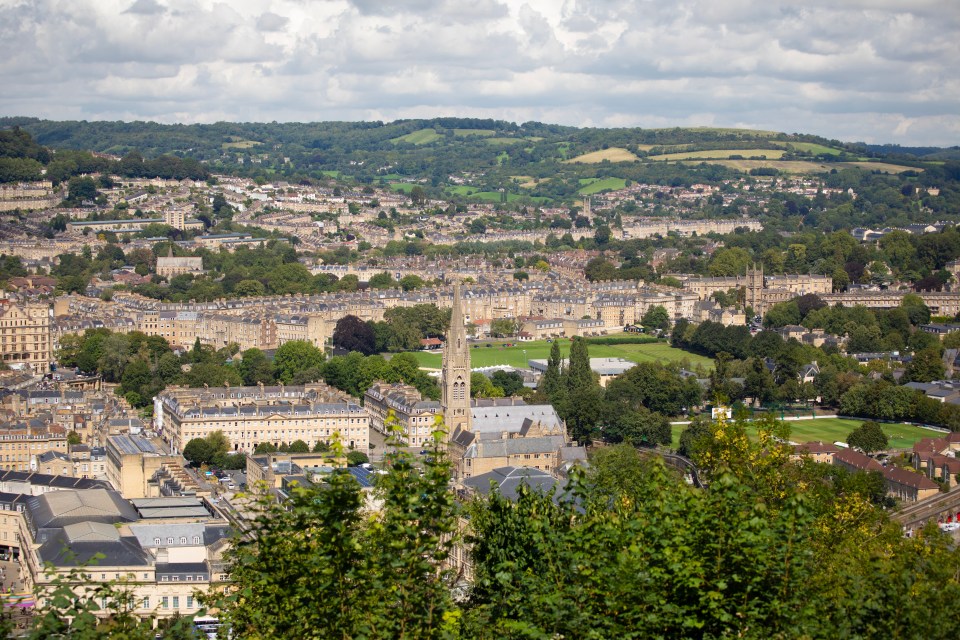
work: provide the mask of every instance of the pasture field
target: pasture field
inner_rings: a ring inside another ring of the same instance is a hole
[[[699,355],[676,349],[663,342],[656,343],[611,345],[589,345],[589,353],[591,357],[620,357],[637,363],[650,361],[663,362],[677,362],[686,359],[691,366],[701,364],[708,367],[712,366],[712,360]],[[531,359],[547,359],[552,345],[544,341],[532,341],[524,343],[513,343],[517,346],[505,347],[500,343],[494,343],[490,348],[479,342],[475,348],[471,348],[471,366],[475,368],[499,365],[508,365],[516,367],[528,367],[527,361]],[[420,363],[421,367],[439,369],[441,365],[441,354],[421,351],[414,353]],[[569,354],[570,343],[569,339],[561,339],[559,343],[562,354],[565,358]]]
[[[395,191],[404,193],[408,195],[415,185],[411,183],[394,183],[390,185],[391,189]]]
[[[921,172],[924,168],[905,166],[881,162],[857,161],[859,162],[839,163],[842,166],[854,166],[869,171],[880,171],[884,173],[889,173],[893,174],[900,173],[911,170]]]
[[[435,141],[441,138],[441,135],[437,133],[434,129],[422,129],[406,135],[391,139],[391,142],[395,143],[406,142],[417,145],[427,144]]]
[[[627,162],[634,161],[639,159],[636,155],[625,149],[618,147],[610,147],[610,148],[584,154],[565,161],[567,163],[579,163],[590,164],[599,163],[605,160],[612,162]]]
[[[487,137],[495,135],[496,131],[488,129],[453,129],[454,135],[458,137],[467,137],[474,136]]]
[[[845,442],[849,434],[866,420],[839,418],[818,418],[811,420],[790,420],[786,422],[790,428],[790,440],[797,443],[816,442],[832,443],[839,441]],[[889,447],[901,449],[910,448],[918,441],[923,438],[939,437],[943,434],[936,431],[902,423],[881,424],[882,429],[889,439]],[[673,449],[678,448],[680,435],[687,425],[671,424]]]
[[[231,140],[233,141],[226,142],[222,144],[222,148],[227,149],[246,149],[251,148],[262,143],[251,140]]]
[[[621,178],[609,177],[610,178],[580,180],[587,183],[577,192],[582,195],[590,195],[604,191],[617,190],[625,188],[626,184],[625,180]]]
[[[722,150],[691,151],[650,156],[647,158],[654,161],[671,160],[702,159],[728,159],[733,155],[738,155],[744,158],[764,156],[768,159],[778,159],[784,155],[785,151],[781,150],[763,149],[728,149]]]
[[[511,176],[511,180],[518,184],[521,188],[532,188],[538,185],[538,179],[532,176],[518,175],[516,176]]]
[[[785,147],[790,146],[799,151],[803,151],[812,153],[816,155],[824,154],[835,155],[839,155],[842,150],[815,143],[803,142],[773,142],[773,144]]]

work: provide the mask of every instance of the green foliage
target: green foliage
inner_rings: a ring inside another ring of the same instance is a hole
[[[851,446],[859,449],[868,454],[877,451],[886,449],[888,445],[888,438],[878,423],[871,421],[866,421],[859,427],[850,433],[847,439],[847,443]]]
[[[651,329],[666,330],[670,328],[670,315],[664,306],[656,305],[649,308],[643,316],[641,323],[643,327],[649,330]]]
[[[321,366],[325,360],[323,352],[308,341],[288,341],[281,345],[276,351],[274,359],[274,375],[280,382],[290,383],[294,375],[301,371]]]
[[[365,453],[358,451],[350,451],[346,454],[346,458],[348,465],[355,466],[369,462],[369,458]]]
[[[211,597],[236,635],[246,638],[440,638],[456,628],[455,608],[450,595],[451,577],[444,564],[457,538],[453,495],[448,488],[450,465],[438,443],[425,461],[422,475],[409,453],[390,453],[385,476],[379,478],[376,491],[384,506],[373,518],[362,514],[363,499],[359,485],[350,474],[334,473],[320,486],[293,489],[291,497],[282,507],[265,495],[259,504],[263,514],[254,523],[250,536],[238,539],[230,553],[231,574],[236,590]]]

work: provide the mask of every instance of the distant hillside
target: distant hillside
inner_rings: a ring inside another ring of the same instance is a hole
[[[881,145],[848,144],[816,136],[730,128],[579,128],[534,122],[516,123],[490,119],[450,118],[403,120],[392,122],[235,123],[165,125],[152,122],[53,121],[21,117],[0,119],[0,128],[19,127],[30,133],[39,144],[53,149],[93,151],[123,157],[134,152],[149,160],[164,155],[199,161],[210,171],[244,175],[262,181],[338,181],[389,184],[399,191],[410,191],[414,182],[426,186],[434,195],[463,200],[499,199],[504,191],[506,201],[537,202],[566,201],[635,181],[677,185],[717,181],[739,175],[818,174],[847,169],[889,173],[926,171],[960,154],[960,149],[915,148]],[[584,180],[596,185],[584,191]]]

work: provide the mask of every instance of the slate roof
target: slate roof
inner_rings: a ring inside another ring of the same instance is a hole
[[[510,466],[497,468],[490,472],[464,479],[463,484],[482,495],[488,495],[494,488],[503,496],[514,501],[518,498],[520,487],[524,485],[532,489],[547,494],[556,487],[558,489],[555,499],[561,494],[566,484],[544,471],[528,467],[519,467]]]

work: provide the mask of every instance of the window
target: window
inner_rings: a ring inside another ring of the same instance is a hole
[[[187,598],[186,605],[188,609],[192,609],[194,606],[193,601],[193,597],[191,596],[187,596]]]
[[[173,608],[175,609],[179,609],[179,596],[173,596]]]
[[[142,608],[147,609],[149,609],[150,605],[150,601],[148,596],[144,596],[142,600]]]
[[[163,582],[167,582],[169,580],[169,576],[165,575],[161,577],[161,581]]]
[[[163,609],[165,609],[169,608],[169,603],[168,598],[167,596],[163,596],[161,605]]]

